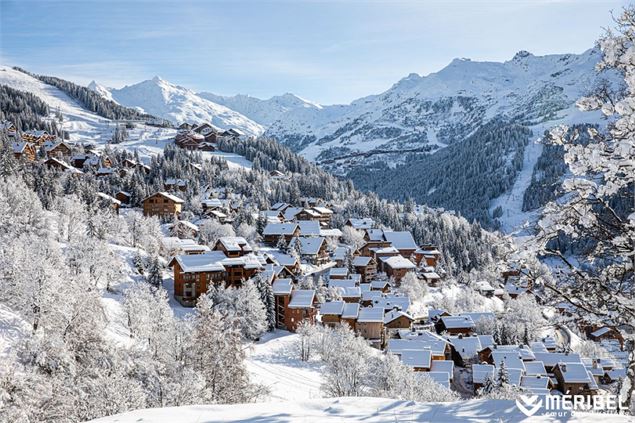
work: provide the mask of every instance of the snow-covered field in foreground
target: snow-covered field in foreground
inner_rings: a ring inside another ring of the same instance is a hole
[[[227,405],[203,405],[141,410],[95,420],[92,422],[107,423],[159,423],[246,422],[385,422],[555,422],[559,421],[578,422],[629,422],[628,417],[578,413],[573,417],[559,419],[551,416],[535,416],[529,419],[516,407],[514,401],[502,400],[475,400],[450,403],[418,403],[411,401],[398,401],[389,399],[359,397],[355,398],[336,398],[290,402],[281,402]]]

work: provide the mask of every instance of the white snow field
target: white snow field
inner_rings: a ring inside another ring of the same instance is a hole
[[[270,390],[269,400],[276,401],[295,401],[322,398],[320,387],[322,383],[321,370],[321,364],[316,362],[304,362],[299,360],[295,345],[298,335],[283,331],[276,330],[272,333],[266,333],[260,341],[252,345],[248,351],[245,364],[250,374],[251,381],[265,386]]]
[[[563,422],[593,423],[598,422],[631,422],[627,416],[605,415],[578,413],[571,417],[534,416],[529,418],[517,408],[514,401],[504,400],[474,400],[449,403],[420,403],[368,397],[348,397],[286,402],[257,403],[230,405],[200,405],[155,409],[139,410],[94,420],[95,423],[148,423],[259,422],[364,422],[368,423],[383,422],[446,422],[450,423],[473,422],[518,422],[525,421],[534,423]]]
[[[115,122],[97,115],[83,108],[83,106],[57,88],[42,82],[28,75],[7,66],[0,66],[0,84],[19,90],[32,93],[48,104],[52,114],[59,109],[63,116],[63,122],[61,127],[69,133],[71,142],[92,143],[103,149],[111,137],[116,125]],[[112,149],[124,149],[130,152],[137,152],[143,161],[149,162],[151,156],[162,154],[164,147],[172,142],[177,130],[166,128],[160,128],[138,124],[135,128],[128,131],[128,140],[119,144],[109,144]],[[215,152],[201,152],[204,159],[214,156],[221,157],[227,161],[230,169],[251,169],[251,162],[242,156],[233,153]]]

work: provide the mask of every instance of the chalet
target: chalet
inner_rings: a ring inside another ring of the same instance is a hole
[[[69,145],[62,141],[57,142],[55,141],[46,141],[43,145],[44,150],[48,158],[49,157],[54,157],[66,159],[71,157],[72,153],[72,149]]]
[[[5,131],[9,137],[15,137],[16,133],[17,133],[17,129],[13,122],[6,120],[2,120],[4,121],[0,121],[0,131]]]
[[[313,211],[318,213],[319,217],[318,218],[319,221],[322,225],[327,227],[330,226],[331,221],[333,213],[334,213],[331,209],[321,206],[314,206],[312,209]]]
[[[495,288],[487,281],[477,281],[475,284],[475,289],[482,295],[488,297],[493,297],[495,292]]]
[[[281,202],[278,202],[271,206],[271,210],[279,211],[283,213],[284,213],[285,210],[290,207],[290,204]]]
[[[553,373],[558,383],[558,390],[567,395],[593,395],[597,393],[598,387],[593,377],[582,363],[557,363],[553,369]]]
[[[74,169],[73,167],[66,163],[58,159],[51,157],[44,161],[43,164],[49,168],[49,169],[53,169],[59,171],[70,171]]]
[[[270,172],[270,176],[274,179],[285,179],[286,177],[286,176],[283,172],[276,170],[274,170]]]
[[[294,332],[302,321],[306,321],[312,324],[315,323],[317,312],[315,291],[311,289],[307,290],[293,290],[285,314],[286,329],[290,331]]]
[[[588,333],[588,338],[596,342],[599,342],[603,340],[615,340],[619,342],[622,347],[624,344],[624,339],[620,332],[617,328],[613,327],[604,326],[596,329]]]
[[[279,241],[281,237],[284,238],[287,243],[291,241],[291,239],[300,236],[300,230],[299,226],[295,223],[268,223],[265,227],[263,231],[263,238],[264,242],[270,245],[275,246]]]
[[[344,267],[334,267],[329,270],[329,278],[332,279],[347,279],[348,277],[348,268]]]
[[[488,379],[494,378],[495,371],[495,367],[490,364],[472,364],[472,381],[475,393],[484,386]]]
[[[115,198],[121,202],[123,204],[129,204],[130,200],[131,200],[132,196],[129,192],[124,191],[120,191],[115,194]]]
[[[213,250],[220,251],[224,252],[227,257],[240,257],[253,252],[253,250],[245,238],[241,237],[223,237],[218,240],[213,249]]]
[[[385,314],[384,319],[384,324],[385,328],[390,329],[410,329],[411,326],[414,320],[414,318],[408,314],[395,308]]]
[[[373,219],[369,218],[352,218],[348,219],[345,225],[348,226],[352,227],[353,229],[362,230],[372,229],[374,227],[375,223]]]
[[[282,212],[281,211],[271,210],[261,211],[261,216],[265,219],[266,223],[281,223],[284,221],[284,217]]]
[[[331,255],[331,260],[339,267],[343,267],[348,265],[348,259],[352,254],[350,246],[337,246],[333,251]]]
[[[133,160],[127,158],[125,159],[124,159],[122,163],[122,167],[129,169],[132,169],[136,167],[137,166],[137,162]]]
[[[295,223],[297,223],[300,229],[300,236],[306,237],[307,236],[320,236],[320,225],[318,221],[304,220],[299,220]]]
[[[204,212],[206,213],[212,210],[221,210],[225,211],[228,207],[228,200],[223,200],[216,198],[209,198],[201,201],[201,206]]]
[[[446,332],[451,335],[464,334],[471,334],[475,328],[475,324],[471,317],[467,316],[444,316],[439,318],[435,325],[435,329],[439,334]]]
[[[382,291],[380,292],[386,293],[390,291],[391,287],[390,282],[384,279],[375,279],[370,282],[370,289],[376,291]]]
[[[439,283],[441,278],[440,277],[436,272],[425,271],[421,273],[421,276],[424,280],[429,286],[438,286]]]
[[[447,316],[451,316],[451,314],[445,310],[441,309],[437,309],[432,308],[428,309],[428,320],[429,322],[434,324],[439,321],[440,318],[443,317]]]
[[[186,122],[179,124],[178,129],[181,131],[189,131],[190,129],[194,126]]]
[[[172,218],[177,217],[181,214],[182,205],[185,201],[180,198],[166,192],[158,192],[149,196],[142,200],[144,216],[155,216],[161,218]]]
[[[482,350],[480,339],[476,336],[467,336],[460,335],[456,336],[448,336],[445,338],[450,342],[452,359],[457,366],[465,367],[478,361],[478,351]]]
[[[410,305],[410,301],[409,297],[405,295],[387,294],[383,294],[379,291],[370,291],[370,293],[376,293],[381,294],[372,298],[372,303],[373,307],[380,308],[384,309],[385,312],[395,309],[405,312],[408,312]]]
[[[103,202],[113,209],[117,214],[119,213],[119,209],[121,205],[121,202],[115,198],[101,192],[97,193],[98,200],[102,201]]]
[[[427,376],[438,384],[446,388],[447,389],[451,389],[451,383],[450,374],[444,371],[428,371],[426,374]],[[417,375],[414,376],[417,377]]]
[[[138,163],[136,169],[145,174],[149,174],[151,170],[151,167],[142,163]],[[111,161],[106,157],[104,160],[104,164],[106,167],[110,167],[111,166],[107,164]]]
[[[306,208],[302,208],[296,211],[296,208],[288,208],[285,212],[285,218],[288,220],[312,220],[320,222],[322,215],[318,212],[313,209]]]
[[[398,250],[401,255],[405,258],[410,258],[418,248],[413,238],[411,233],[407,231],[384,231],[383,234],[386,241],[390,242],[392,246]]]
[[[171,178],[167,178],[164,183],[164,188],[169,191],[174,191],[178,190],[181,191],[185,191],[187,188],[187,181],[183,179]]]
[[[272,262],[282,267],[283,269],[281,272],[285,277],[294,278],[301,273],[301,264],[299,258],[291,255],[280,252],[276,250],[277,251],[268,251],[265,255],[269,256]]]
[[[520,383],[520,387],[534,395],[546,395],[550,393],[549,385],[550,379],[547,375],[522,375]]]
[[[582,364],[581,358],[579,354],[573,353],[560,353],[538,352],[534,352],[535,360],[542,362],[545,368],[548,373],[552,373],[557,365],[560,363],[578,363]]]
[[[344,307],[346,303],[343,301],[330,301],[322,304],[320,307],[321,323],[327,326],[335,327],[341,323],[342,315],[344,311]]]
[[[326,263],[329,259],[327,248],[327,244],[324,238],[320,237],[294,237],[289,243],[289,248],[292,249],[297,248],[296,246],[299,242],[299,252],[302,259],[314,265],[320,265]]]
[[[343,311],[341,316],[341,320],[343,323],[347,323],[352,330],[356,330],[356,326],[358,315],[359,315],[360,305],[359,303],[347,303],[345,302]]]
[[[227,287],[231,286],[238,287],[246,280],[250,278],[263,268],[263,263],[254,255],[232,258],[228,258],[222,251],[212,251],[203,254],[181,255],[174,257],[169,264],[174,270],[174,296],[183,306],[194,306],[197,298],[204,293],[214,284],[224,283]]]
[[[115,174],[115,170],[109,167],[100,167],[95,171],[95,175],[98,177],[107,177],[111,176]]]
[[[384,336],[384,311],[382,308],[366,307],[359,310],[356,327],[356,331],[364,338],[380,345],[383,344]]]
[[[21,134],[21,137],[23,141],[35,144],[35,145],[39,146],[43,145],[46,141],[50,141],[57,138],[55,134],[50,134],[46,131],[40,130],[31,130],[33,131],[28,131]]]
[[[427,266],[436,267],[441,256],[440,252],[435,246],[429,245],[418,247],[418,249],[414,251],[414,258],[418,266],[423,263]]]
[[[163,237],[162,242],[163,248],[169,256],[185,255],[202,254],[210,252],[212,250],[207,246],[197,244],[193,239],[183,239],[176,237]]]
[[[353,258],[352,265],[356,272],[362,276],[362,282],[369,282],[375,278],[377,271],[377,261],[371,257],[361,256]]]
[[[402,363],[407,366],[411,368],[414,372],[422,372],[420,371],[428,372],[432,366],[431,354],[429,350],[401,350],[397,355]]]
[[[14,157],[18,159],[23,159],[27,161],[31,162],[35,161],[36,157],[36,150],[34,144],[27,142],[14,142],[12,145]]]
[[[383,260],[383,268],[387,275],[392,278],[398,283],[406,274],[406,273],[414,271],[417,267],[411,261],[401,256],[393,256]]]
[[[276,327],[280,329],[286,329],[286,313],[293,289],[293,284],[291,279],[278,279],[273,282],[272,289],[275,301],[276,319]]]
[[[355,286],[353,287],[341,287],[337,288],[338,293],[344,302],[349,303],[359,303],[362,295],[359,287]]]
[[[453,381],[454,366],[454,362],[450,360],[435,360],[433,357],[432,359],[430,371],[432,373],[437,372],[446,373],[448,376],[448,382]]]

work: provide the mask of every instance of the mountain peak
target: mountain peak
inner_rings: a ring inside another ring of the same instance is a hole
[[[163,80],[160,76],[156,75],[152,78],[153,83],[154,82],[158,82],[156,83],[163,81]]]
[[[528,57],[533,57],[533,54],[525,50],[520,50],[513,56],[512,61],[518,61]]]

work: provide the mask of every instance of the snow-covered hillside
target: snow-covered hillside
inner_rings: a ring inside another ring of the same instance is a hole
[[[171,83],[156,76],[151,79],[118,89],[112,88],[108,89],[95,83],[88,87],[100,93],[106,90],[112,99],[118,103],[128,107],[139,108],[152,115],[167,119],[176,124],[185,122],[194,123],[200,123],[207,122],[224,129],[235,128],[246,134],[255,136],[260,134],[264,131],[264,127],[239,113],[226,107],[205,99],[188,89]]]
[[[259,403],[232,405],[201,405],[141,410],[93,420],[94,423],[162,423],[175,422],[186,423],[213,422],[288,422],[296,421],[309,422],[351,422],[356,421],[369,423],[376,422],[513,422],[525,421],[538,422],[555,422],[565,420],[569,422],[595,422],[602,419],[599,414],[580,413],[565,417],[535,415],[529,419],[518,408],[513,401],[501,400],[475,400],[450,403],[420,403],[379,398],[352,398],[348,397],[290,402]],[[618,423],[630,421],[627,416],[611,415],[610,420],[604,420]]]
[[[399,151],[430,146],[432,150],[459,141],[487,121],[497,116],[513,118],[532,124],[558,119],[568,115],[574,102],[594,85],[598,78],[594,68],[599,59],[599,51],[589,50],[581,54],[567,54],[538,56],[522,51],[506,62],[480,62],[457,58],[439,72],[424,76],[413,73],[401,80],[384,93],[361,98],[346,106],[328,106],[318,109],[292,111],[268,128],[267,133],[292,147],[308,158],[319,161],[377,149]]]

